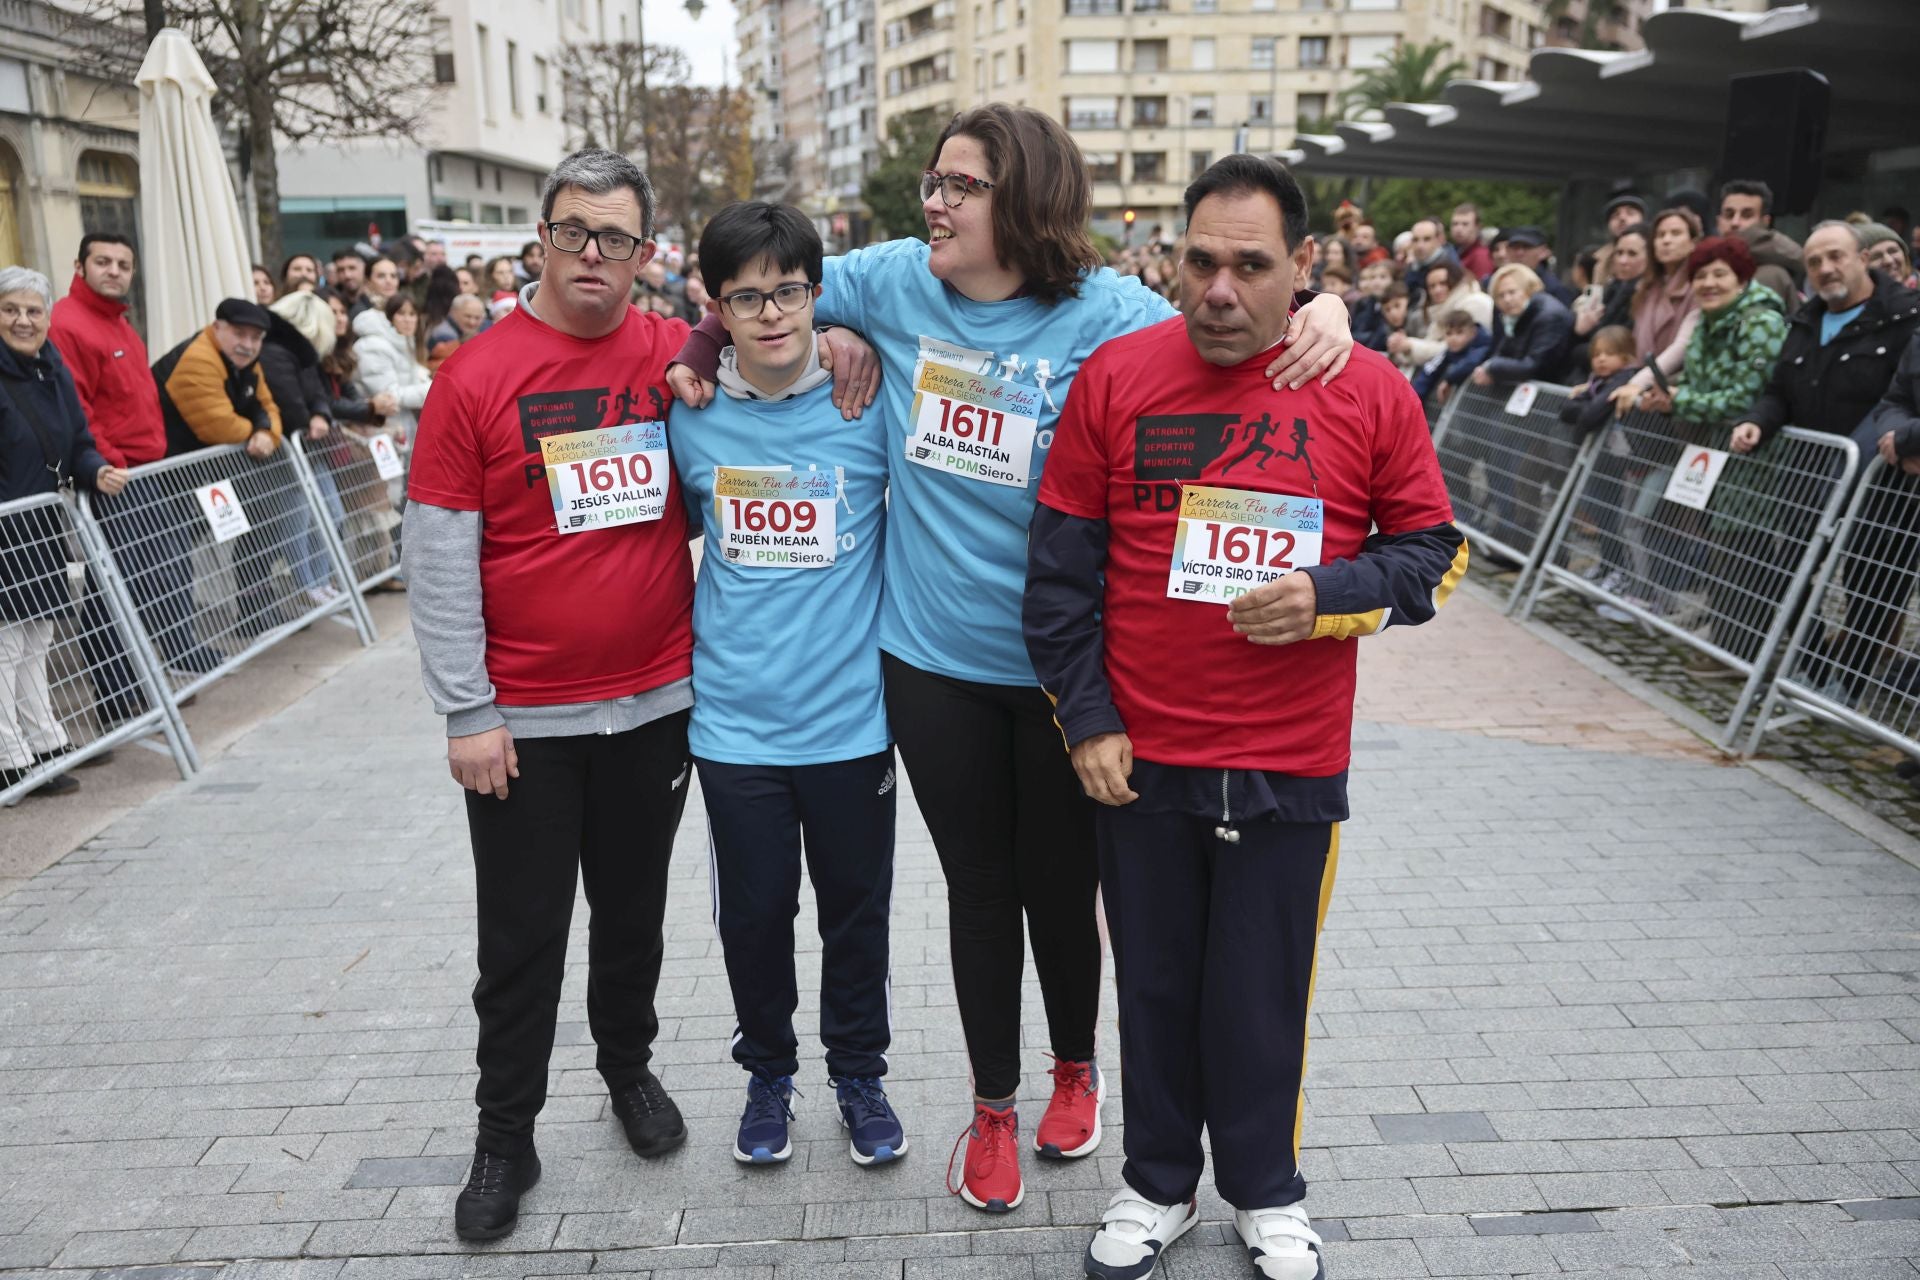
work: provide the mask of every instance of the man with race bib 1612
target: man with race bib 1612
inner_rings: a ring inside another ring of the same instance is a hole
[[[1318,933],[1331,892],[1343,819],[1356,671],[1352,638],[1431,618],[1467,563],[1417,396],[1387,360],[1359,350],[1337,383],[1274,391],[1263,371],[1313,254],[1301,189],[1278,162],[1239,154],[1216,163],[1185,193],[1189,225],[1180,270],[1181,317],[1106,343],[1082,366],[1064,409],[1031,532],[1023,627],[1038,676],[1056,706],[1075,770],[1098,809],[1099,874],[1116,967],[1124,1090],[1124,1187],[1111,1201],[1084,1261],[1089,1277],[1139,1280],[1195,1221],[1208,1133],[1216,1181],[1260,1277],[1317,1280],[1321,1245],[1301,1205],[1299,1102]]]

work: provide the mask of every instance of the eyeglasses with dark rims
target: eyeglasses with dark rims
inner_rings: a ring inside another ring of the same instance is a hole
[[[813,285],[801,283],[786,283],[769,292],[750,289],[741,290],[722,296],[719,300],[736,319],[757,319],[762,313],[767,299],[772,298],[779,313],[790,313],[800,310],[812,296]]]
[[[947,208],[958,208],[968,194],[988,192],[994,188],[995,183],[956,171],[943,174],[932,170],[923,171],[920,187],[920,197],[924,202],[938,189]]]
[[[632,258],[640,242],[636,237],[623,232],[591,230],[578,224],[560,222],[548,224],[548,237],[553,248],[571,254],[581,254],[589,241],[594,241],[602,258],[614,261],[624,261]]]

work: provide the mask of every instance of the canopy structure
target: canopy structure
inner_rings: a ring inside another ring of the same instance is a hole
[[[135,79],[140,90],[141,262],[147,301],[148,346],[157,356],[211,323],[216,305],[225,297],[252,298],[251,253],[210,105],[216,84],[184,32],[168,27],[157,34]]]
[[[1866,153],[1916,145],[1915,121],[1920,114],[1920,0],[1820,0],[1755,14],[1674,8],[1650,15],[1642,25],[1646,48],[1632,53],[1543,48],[1531,54],[1528,79],[1520,82],[1453,81],[1438,104],[1390,104],[1380,121],[1339,121],[1333,135],[1302,135],[1282,159],[1306,172],[1388,177],[1474,177],[1543,182],[1565,181],[1600,174],[1712,167],[1721,155],[1730,77],[1805,66],[1826,75],[1833,87],[1827,154]]]

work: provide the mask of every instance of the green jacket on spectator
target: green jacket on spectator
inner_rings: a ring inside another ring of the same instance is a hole
[[[1789,331],[1781,300],[1773,291],[1752,281],[1725,307],[1714,313],[1703,312],[1688,344],[1683,369],[1673,388],[1673,418],[1696,424],[1717,424],[1737,420],[1765,387]]]

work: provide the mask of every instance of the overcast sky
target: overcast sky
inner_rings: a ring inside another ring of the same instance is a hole
[[[709,0],[697,23],[690,18],[681,0],[644,0],[646,33],[648,41],[678,45],[686,52],[692,64],[695,83],[718,86],[724,78],[735,85],[739,83],[734,61],[737,52],[734,41],[735,10],[730,0]]]

